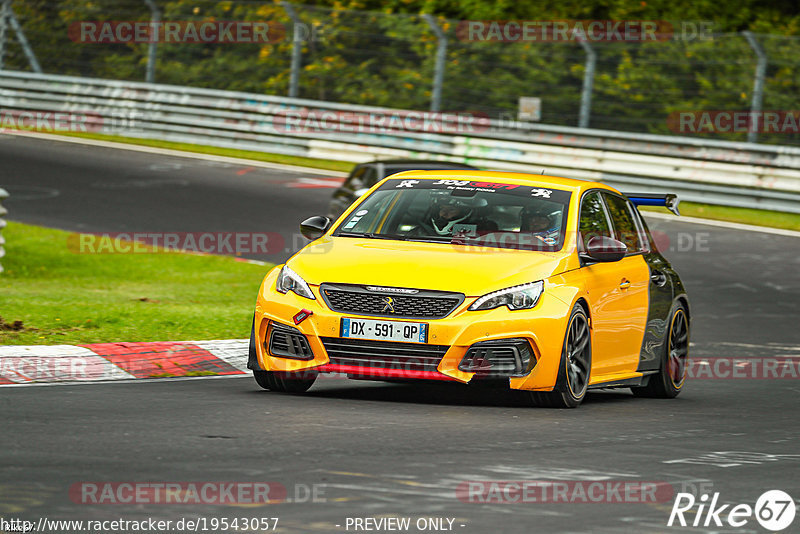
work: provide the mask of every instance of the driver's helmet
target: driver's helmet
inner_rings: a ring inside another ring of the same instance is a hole
[[[454,226],[460,223],[464,223],[472,217],[476,208],[487,205],[487,200],[473,197],[455,197],[448,194],[437,194],[433,196],[430,212],[430,222],[435,232],[439,235],[452,235]]]
[[[547,203],[536,203],[522,209],[520,213],[520,230],[523,232],[531,232],[536,233],[545,232],[553,227],[555,218],[553,214],[553,207]]]
[[[467,220],[472,214],[472,208],[458,198],[451,198],[445,200],[441,200],[435,204],[431,220],[434,231],[440,235],[451,235],[454,226]]]

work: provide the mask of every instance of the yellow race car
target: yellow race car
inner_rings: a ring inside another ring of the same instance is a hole
[[[636,205],[662,205],[678,213],[675,195],[623,194],[601,183],[518,173],[451,171],[404,171],[380,181],[335,221],[317,215],[301,223],[301,232],[312,242],[265,276],[257,297],[248,364],[259,386],[274,391],[305,392],[320,373],[338,373],[352,378],[382,380],[445,380],[466,383],[491,382],[526,391],[537,406],[577,407],[591,388],[629,388],[638,396],[677,397],[684,384],[689,343],[689,302],[680,278],[659,251]]]

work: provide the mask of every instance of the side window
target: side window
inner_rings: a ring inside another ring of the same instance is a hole
[[[376,169],[377,168],[370,166],[364,176],[364,187],[371,187],[376,184],[379,180]]]
[[[354,170],[353,174],[348,178],[347,183],[347,187],[354,191],[361,189],[365,186],[365,175],[368,168],[367,166],[362,166]]]
[[[580,213],[580,243],[584,251],[590,239],[596,236],[601,236],[612,237],[612,234],[599,192],[590,192],[584,196],[581,204]]]
[[[611,194],[604,194],[615,231],[616,239],[624,243],[628,248],[629,253],[642,251],[644,247],[641,238],[640,230],[635,221],[628,201],[618,196]]]

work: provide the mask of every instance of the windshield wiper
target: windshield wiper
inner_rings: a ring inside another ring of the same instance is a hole
[[[338,232],[335,236],[346,237],[368,238],[373,239],[388,239],[405,240],[406,236],[391,234],[380,234],[368,232]]]
[[[367,232],[348,232],[344,231],[336,233],[335,236],[378,239],[423,242],[457,244],[462,244],[466,241],[476,239],[471,237],[461,236],[412,236],[397,234],[382,234]]]

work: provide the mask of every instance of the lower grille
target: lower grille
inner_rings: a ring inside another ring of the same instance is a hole
[[[460,363],[459,369],[466,372],[474,372],[479,376],[499,377],[504,376],[519,376],[528,371],[532,359],[536,360],[527,341],[522,338],[481,342],[477,343],[471,346]]]
[[[449,347],[444,345],[436,345],[337,338],[322,337],[322,341],[330,360],[330,364],[398,370],[403,371],[436,371],[441,360]]]
[[[295,359],[310,360],[314,357],[307,340],[305,336],[298,330],[288,326],[275,323],[271,323],[269,342],[269,351],[272,355]]]

